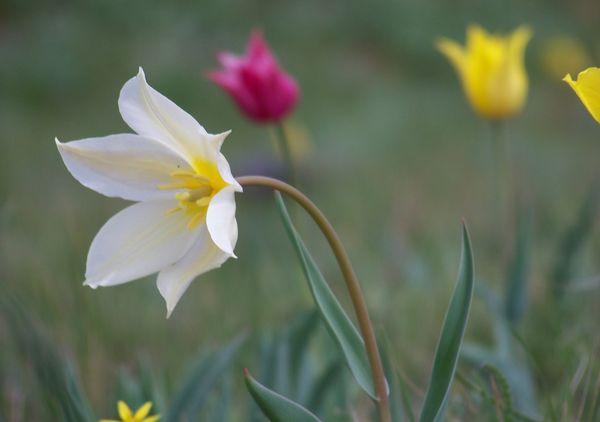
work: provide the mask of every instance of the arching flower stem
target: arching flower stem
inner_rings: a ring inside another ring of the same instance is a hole
[[[361,335],[364,340],[369,361],[376,393],[378,398],[376,402],[380,422],[391,422],[387,387],[385,377],[376,339],[362,290],[347,253],[339,237],[330,223],[319,208],[305,195],[294,187],[280,180],[263,176],[239,176],[236,180],[243,186],[260,186],[270,188],[285,194],[293,199],[311,216],[326,238],[335,256],[344,278],[348,292],[354,308]]]

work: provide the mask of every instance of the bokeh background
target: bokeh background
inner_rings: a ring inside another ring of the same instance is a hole
[[[270,193],[253,188],[238,197],[239,257],[194,282],[168,321],[153,277],[116,287],[94,290],[82,286],[87,250],[95,233],[108,218],[128,204],[124,201],[106,198],[82,187],[67,173],[53,142],[131,131],[121,120],[116,104],[120,87],[143,66],[150,84],[197,118],[212,133],[233,129],[223,148],[235,175],[278,172],[281,168],[270,128],[246,121],[224,93],[206,79],[207,70],[217,67],[215,53],[221,49],[242,53],[251,30],[261,28],[281,63],[298,80],[303,94],[297,110],[286,122],[301,168],[301,187],[326,213],[344,240],[360,277],[376,325],[387,332],[394,361],[407,381],[416,407],[422,401],[439,331],[459,266],[461,218],[468,223],[473,239],[477,284],[503,297],[520,215],[531,216],[525,314],[513,328],[525,346],[537,417],[552,413],[570,420],[598,397],[600,234],[597,227],[598,213],[590,199],[599,175],[600,129],[567,85],[560,81],[563,75],[600,62],[600,4],[595,1],[391,1],[276,1],[164,2],[152,0],[31,1],[3,0],[0,6],[0,294],[29,316],[75,366],[96,415],[111,416],[126,374],[133,381],[140,376],[142,359],[164,380],[166,399],[195,357],[248,330],[249,337],[233,367],[232,383],[243,409],[241,366],[257,367],[262,341],[314,306],[296,258],[285,234]],[[525,57],[531,84],[527,106],[504,127],[506,184],[512,193],[504,203],[495,199],[491,131],[468,107],[453,69],[434,48],[435,39],[443,35],[463,42],[466,25],[477,22],[493,32],[506,33],[525,23],[535,31]],[[42,385],[19,348],[5,307],[0,315],[0,412],[10,420],[53,420],[45,406]],[[299,228],[341,302],[348,304],[336,264],[316,228],[296,209]],[[493,311],[480,294],[475,298],[466,341],[489,349],[495,342]],[[564,261],[568,232],[576,245],[564,286],[556,294],[557,266]],[[587,199],[590,211],[581,213]]]

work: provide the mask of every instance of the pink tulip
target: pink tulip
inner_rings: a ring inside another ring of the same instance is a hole
[[[271,52],[260,31],[254,31],[251,36],[245,56],[240,57],[227,52],[219,52],[217,58],[224,69],[209,72],[208,77],[228,93],[247,117],[259,123],[276,122],[282,120],[294,107],[299,96],[299,88],[294,78],[282,70]]]

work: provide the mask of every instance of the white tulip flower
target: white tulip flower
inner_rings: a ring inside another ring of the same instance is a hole
[[[228,162],[219,150],[229,132],[211,135],[191,116],[146,83],[144,71],[140,68],[138,75],[126,82],[121,91],[118,103],[122,118],[138,134],[118,134],[63,143],[55,141],[68,171],[83,185],[109,197],[118,197],[137,202],[113,216],[100,230],[94,239],[89,250],[84,284],[93,287],[118,285],[158,272],[157,286],[166,303],[168,316],[195,277],[220,266],[230,257],[235,257],[234,250],[238,235],[235,213],[236,208],[234,193],[243,191],[240,185],[233,177]]]

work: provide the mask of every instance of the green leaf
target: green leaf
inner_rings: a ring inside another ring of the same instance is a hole
[[[406,386],[402,382],[390,357],[391,345],[390,341],[386,334],[382,330],[377,337],[381,339],[379,343],[382,362],[386,377],[389,383],[389,395],[390,411],[393,421],[401,421],[405,420],[414,421],[415,419],[410,399],[406,390]]]
[[[576,260],[587,239],[592,235],[594,225],[600,205],[600,190],[597,186],[593,186],[592,190],[585,199],[582,205],[577,219],[572,226],[567,229],[562,239],[555,259],[556,265],[551,276],[551,281],[553,285],[554,294],[557,299],[561,299],[565,292],[573,275],[576,264]]]
[[[31,317],[29,312],[17,301],[12,298],[7,297],[5,291],[0,291],[0,312],[6,319],[6,327],[16,348],[26,359],[31,368],[42,393],[42,397],[38,400],[41,407],[46,409],[57,420],[68,422],[91,422],[95,420],[84,391],[81,385],[75,369],[74,363],[69,360],[66,353],[59,348],[49,331]]]
[[[325,368],[315,381],[309,398],[307,402],[309,406],[315,413],[320,414],[325,410],[325,403],[328,396],[327,394],[339,379],[343,365],[341,359],[337,359],[325,367]]]
[[[305,408],[281,395],[265,387],[253,378],[247,370],[245,370],[245,382],[249,392],[258,406],[267,418],[272,422],[311,422],[320,421],[317,417]]]
[[[197,419],[197,414],[205,403],[210,391],[220,380],[221,375],[228,369],[232,362],[234,357],[246,338],[246,334],[239,335],[225,347],[212,353],[208,357],[202,358],[189,375],[187,379],[173,400],[168,413],[165,419],[166,422],[178,422],[182,420],[193,420]]]
[[[507,280],[507,286],[505,302],[505,314],[507,319],[512,323],[518,322],[523,316],[525,312],[527,304],[527,284],[529,265],[530,236],[531,228],[531,217],[529,212],[525,211],[520,213],[518,221],[514,255],[508,271]]]
[[[317,328],[319,323],[319,313],[312,308],[311,311],[300,316],[300,318],[293,323],[289,330],[289,350],[290,354],[289,358],[290,374],[290,378],[294,385],[295,391],[298,394],[302,393],[307,382],[307,373],[306,369],[308,356],[307,352],[311,339]]]
[[[308,351],[311,339],[320,323],[320,317],[318,311],[313,308],[303,313],[296,318],[286,327],[267,336],[263,335],[260,339],[260,351],[259,355],[260,379],[266,387],[277,391],[281,394],[303,403],[308,403],[308,397],[313,383],[314,373]],[[253,421],[264,420],[257,406],[252,406]]]
[[[443,409],[448,398],[456,368],[466,326],[473,294],[473,259],[471,245],[467,229],[463,224],[463,242],[460,267],[458,280],[446,315],[437,348],[432,372],[428,389],[419,421],[426,422],[441,420]]]
[[[284,225],[300,259],[303,270],[309,285],[312,296],[329,332],[334,339],[347,363],[349,368],[357,382],[367,394],[376,400],[376,395],[372,381],[370,365],[363,340],[359,333],[337,300],[295,229],[293,225],[281,195],[276,191],[275,196]]]
[[[153,365],[151,360],[145,357],[139,360],[140,387],[145,400],[153,402],[152,411],[156,414],[165,414],[168,408],[166,404],[166,389],[164,380],[162,374],[155,372],[160,369]]]
[[[218,422],[227,421],[232,419],[231,415],[232,409],[234,409],[232,402],[232,386],[231,377],[225,377],[220,383],[213,395],[213,406],[209,415],[206,419],[208,421]]]

